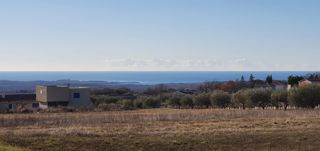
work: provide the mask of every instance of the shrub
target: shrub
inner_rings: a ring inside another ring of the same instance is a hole
[[[98,96],[94,96],[91,98],[93,102],[96,106],[99,106],[101,104],[113,104],[117,103],[120,99],[117,97],[110,96],[104,95],[96,95]]]
[[[245,109],[248,105],[248,94],[247,90],[239,90],[239,91],[235,93],[232,96],[232,100],[231,98],[232,103],[239,107],[242,107],[240,108]]]
[[[180,104],[183,106],[192,107],[193,109],[193,104],[194,106],[192,98],[190,95],[187,95],[183,96],[180,100]]]
[[[102,103],[104,104],[99,104],[96,109],[98,111],[118,111],[123,110],[123,109],[122,105],[118,104],[110,103],[111,104],[106,104]]]
[[[156,97],[161,101],[161,105],[164,106],[170,105],[170,104],[169,100],[175,96],[173,93],[163,93],[165,94],[161,94]]]
[[[181,104],[180,100],[181,98],[181,97],[177,95],[172,95],[171,97],[167,99],[167,101],[168,105],[176,107],[176,106],[180,106]]]
[[[124,109],[127,110],[129,110],[134,109],[134,105],[133,100],[121,100],[121,104],[122,104]]]
[[[209,94],[205,93],[200,93],[202,94],[195,95],[193,98],[193,102],[195,106],[204,107],[204,105],[207,109],[210,105],[210,99]]]
[[[143,107],[146,108],[159,108],[161,105],[161,101],[155,98],[150,98],[146,99],[143,103]]]
[[[135,101],[135,107],[140,108],[159,108],[161,106],[161,102],[159,98],[157,97],[153,97],[142,96],[138,97]]]
[[[271,95],[271,100],[273,105],[277,107],[282,106],[284,109],[285,110],[287,109],[288,103],[288,95],[287,91],[273,91]]]
[[[137,99],[133,101],[134,108],[138,109],[142,109],[143,107],[143,100],[139,99]]]
[[[320,85],[308,85],[306,86],[300,87],[293,89],[292,88],[289,92],[288,99],[290,104],[294,106],[301,107],[303,107],[314,108],[320,104]]]
[[[230,105],[231,101],[231,97],[229,93],[222,91],[214,91],[210,96],[211,105],[219,107],[225,108]]]

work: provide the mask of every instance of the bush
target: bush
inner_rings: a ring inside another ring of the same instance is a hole
[[[167,104],[174,107],[180,106],[182,104],[180,102],[181,96],[175,95],[173,95],[167,99]]]
[[[161,106],[161,102],[159,98],[157,97],[152,97],[143,96],[139,97],[136,101],[135,99],[135,106],[138,108],[159,108]]]
[[[146,99],[143,103],[143,108],[159,108],[161,105],[161,101],[155,98],[150,98]]]
[[[99,106],[101,104],[113,104],[117,103],[120,99],[121,98],[111,96],[103,95],[96,95],[98,96],[93,96],[91,99],[96,106]]]
[[[196,95],[193,97],[193,101],[194,105],[200,107],[204,107],[208,108],[210,105],[210,99],[209,94],[205,93],[201,93],[201,94]]]
[[[123,87],[121,88],[106,88],[98,90],[93,90],[92,93],[94,95],[111,95],[115,96],[124,95],[132,95],[133,93],[130,89]]]
[[[251,105],[258,107],[262,107],[263,109],[270,104],[271,104],[271,90],[262,88],[258,88],[260,89],[252,89],[248,91],[248,100],[249,100]]]
[[[176,96],[172,93],[162,93],[164,94],[157,95],[156,98],[158,98],[161,102],[161,106],[166,106],[170,105],[169,102],[170,104],[169,100],[174,96]]]
[[[99,104],[95,110],[100,111],[118,111],[123,110],[123,106],[119,104],[109,103],[111,104]]]
[[[127,110],[135,109],[134,108],[134,104],[133,100],[122,100],[121,103],[122,104],[124,109]]]
[[[137,99],[133,101],[134,108],[138,109],[142,109],[143,107],[143,100],[139,99]]]
[[[247,90],[240,90],[232,95],[232,100],[231,98],[232,103],[238,107],[242,107],[240,108],[245,109],[248,105],[249,104],[248,101],[248,94]]]
[[[210,96],[211,105],[214,106],[225,108],[229,106],[231,102],[231,97],[229,93],[222,91],[214,91]]]
[[[277,107],[283,107],[286,111],[288,104],[288,95],[287,91],[273,91],[271,95],[271,100],[273,105]]]
[[[180,104],[183,106],[185,106],[193,108],[193,104],[194,106],[192,98],[190,95],[185,95],[187,96],[183,96],[180,100]]]
[[[309,85],[301,87],[300,87],[293,89],[290,90],[289,93],[288,97],[290,105],[300,107],[314,108],[319,105],[320,105],[320,85]]]

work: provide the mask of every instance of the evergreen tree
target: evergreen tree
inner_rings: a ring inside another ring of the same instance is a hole
[[[245,82],[244,76],[242,74],[241,79],[240,81],[242,82]]]
[[[273,79],[272,75],[268,75],[266,78],[266,82],[269,84],[272,84],[273,80]]]
[[[298,85],[299,81],[304,79],[304,77],[300,76],[292,76],[292,75],[288,77],[288,84],[292,85],[290,86]]]
[[[253,74],[250,74],[249,81],[252,82],[253,82],[255,77],[254,78]]]

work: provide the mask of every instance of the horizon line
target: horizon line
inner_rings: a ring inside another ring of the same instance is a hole
[[[171,70],[70,70],[72,71],[64,70],[0,70],[0,72],[320,72],[320,71],[312,70],[179,70],[175,71]]]

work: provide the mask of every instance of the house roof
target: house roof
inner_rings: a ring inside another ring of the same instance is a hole
[[[90,89],[87,87],[69,87],[69,89]]]
[[[320,79],[309,79],[309,81],[314,82],[320,82]]]
[[[308,79],[307,79],[303,79],[298,82],[309,81]]]
[[[40,85],[42,86],[38,85],[41,87],[46,87],[59,88],[63,88],[76,89],[90,89],[87,87],[72,87],[61,85]]]

